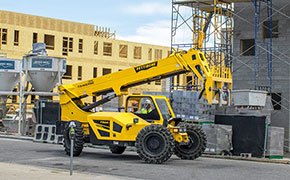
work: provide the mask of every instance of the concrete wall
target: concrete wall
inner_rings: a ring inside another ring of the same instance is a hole
[[[289,114],[289,109],[290,105],[289,103],[290,75],[289,71],[290,53],[289,46],[290,48],[290,31],[289,29],[290,19],[285,16],[290,16],[290,9],[289,1],[285,0],[273,1],[273,20],[278,20],[278,32],[279,30],[278,38],[273,38],[273,91],[275,92],[282,93],[282,110],[275,110],[272,116],[272,124],[275,126],[285,127],[285,137],[287,141],[286,147],[288,146],[289,140],[289,123],[290,119]],[[233,56],[235,57],[233,62],[234,68],[233,78],[234,80],[234,89],[254,88],[254,56],[245,56],[241,55],[241,39],[254,39],[254,8],[253,3],[235,3],[234,28],[234,52]],[[259,70],[257,75],[258,85],[268,85],[267,68],[267,52],[261,49]],[[265,3],[262,3],[261,10],[261,20],[260,29],[258,36],[259,42],[268,42],[268,39],[264,39],[262,29],[263,21],[267,19],[267,13]],[[281,10],[278,13],[277,10]]]

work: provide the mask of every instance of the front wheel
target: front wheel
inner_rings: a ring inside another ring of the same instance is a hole
[[[163,126],[159,125],[151,125],[144,127],[138,134],[135,144],[139,157],[145,161],[145,162],[153,164],[160,164],[166,161],[170,158],[173,153],[174,143],[173,137],[169,130]]]
[[[205,133],[204,133],[200,127],[195,125],[189,124],[185,124],[184,126],[188,135],[189,141],[189,143],[185,145],[181,145],[177,142],[175,142],[175,146],[174,151],[175,155],[176,155],[182,159],[187,159],[192,160],[197,158],[201,156],[204,151],[206,147],[206,142],[207,142]]]
[[[72,121],[76,123],[75,132],[75,137],[73,151],[73,156],[79,156],[81,153],[83,149],[84,140],[82,124],[81,123],[77,121]],[[69,126],[70,122],[69,122],[65,124],[64,135],[64,145],[65,151],[67,155],[70,155],[71,145],[71,139],[69,133],[70,126],[69,128]]]

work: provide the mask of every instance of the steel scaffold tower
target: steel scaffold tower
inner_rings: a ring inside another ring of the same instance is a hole
[[[272,74],[273,70],[272,53],[272,31],[273,27],[272,22],[272,0],[190,0],[172,0],[171,35],[171,51],[184,50],[191,48],[199,49],[204,52],[211,65],[232,66],[233,23],[233,11],[234,7],[233,3],[240,2],[252,2],[254,7],[254,39],[255,43],[254,72],[253,84],[255,89],[259,89],[271,91],[273,85]],[[265,3],[267,7],[267,17],[268,36],[267,40],[259,35],[261,20],[261,3]],[[261,62],[261,55],[266,55],[266,62]],[[175,87],[172,77],[171,82],[171,89]],[[194,80],[193,81],[193,86],[198,86]],[[201,42],[200,42],[203,38],[202,46],[200,46]],[[205,32],[203,34],[199,32]]]
[[[254,33],[255,47],[254,68],[254,85],[255,89],[266,90],[270,92],[271,92],[273,84],[272,79],[273,66],[272,57],[272,45],[273,31],[272,18],[273,14],[272,9],[272,0],[253,0],[254,10],[255,14],[254,15]],[[261,22],[260,23],[261,15],[261,3],[265,3],[266,4],[267,12],[267,31],[269,37],[268,38],[264,38],[258,35],[260,30],[260,26]],[[261,62],[261,55],[266,52],[267,62],[265,63]],[[263,72],[267,67],[267,74],[266,79],[268,80],[265,80],[265,76]]]
[[[172,0],[171,35],[171,52],[182,50],[186,50],[190,48],[198,49],[205,53],[210,65],[231,67],[232,63],[232,48],[233,18],[232,14],[233,10],[233,3],[217,0]],[[193,90],[199,88],[199,83],[194,75],[191,81],[190,80],[181,85],[187,89],[190,86]],[[174,78],[171,78],[170,84],[171,86],[170,90],[177,89],[181,89],[174,82]]]

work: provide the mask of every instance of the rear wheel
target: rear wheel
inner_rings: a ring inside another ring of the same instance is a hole
[[[83,149],[84,140],[82,124],[81,123],[77,121],[72,121],[76,123],[75,131],[75,135],[73,151],[73,155],[75,156],[79,156],[81,153]],[[69,126],[70,122],[69,122],[65,124],[64,137],[64,145],[65,151],[67,155],[70,155],[71,145],[71,139],[69,133]]]
[[[200,127],[195,125],[189,124],[185,124],[184,126],[188,135],[189,139],[189,143],[185,145],[181,145],[177,142],[175,142],[175,146],[174,151],[175,155],[176,155],[182,159],[188,159],[192,160],[197,158],[201,156],[204,151],[206,147],[206,136],[205,134]]]
[[[137,150],[137,152],[140,158],[144,160],[145,162],[155,164],[160,164],[166,161],[170,158],[173,153],[174,144],[174,140],[172,135],[169,131],[168,129],[163,126],[159,125],[150,125],[145,127],[138,133],[138,134],[135,145]]]
[[[124,153],[124,152],[126,148],[126,146],[111,145],[109,147],[111,152],[114,154],[120,154]]]

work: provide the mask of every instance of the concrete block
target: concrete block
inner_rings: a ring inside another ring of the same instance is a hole
[[[275,127],[271,126],[270,128],[269,126],[268,133],[267,150],[266,155],[269,156],[283,156],[284,152],[284,128],[279,127]]]
[[[232,148],[232,127],[227,125],[208,124],[204,124],[203,123],[202,128],[205,133],[207,137],[207,147],[205,151],[207,153],[219,154],[224,151],[230,152],[230,151]]]
[[[50,143],[57,144],[62,143],[63,137],[62,135],[57,135],[56,132],[56,127],[55,125],[51,125],[37,124],[35,132],[33,141],[38,142]]]

